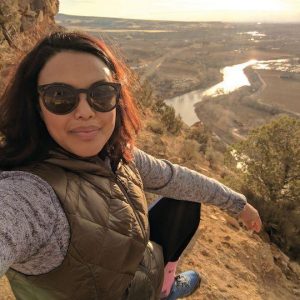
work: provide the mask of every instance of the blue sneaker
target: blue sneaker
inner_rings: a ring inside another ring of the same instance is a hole
[[[190,295],[200,286],[201,278],[199,273],[190,270],[182,273],[175,277],[175,280],[172,286],[170,293],[165,299],[166,300],[175,300],[179,298],[183,298],[188,296]]]

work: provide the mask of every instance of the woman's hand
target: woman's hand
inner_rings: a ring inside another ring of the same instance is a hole
[[[248,230],[255,230],[253,231],[259,232],[260,231],[262,226],[262,222],[259,215],[258,211],[251,205],[248,203],[247,203],[242,211],[238,216],[238,219],[241,219],[242,221],[246,226]]]

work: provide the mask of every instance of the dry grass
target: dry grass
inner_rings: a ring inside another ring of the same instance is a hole
[[[13,41],[17,49],[10,48],[7,43],[3,42],[0,46],[0,94],[2,94],[4,88],[8,81],[9,81],[11,72],[14,66],[16,66],[25,54],[27,54],[28,50],[32,48],[34,44],[44,36],[48,32],[45,28],[42,27],[14,36]]]
[[[4,276],[0,278],[0,300],[15,300],[15,298],[11,291],[10,286],[6,277],[7,276]]]

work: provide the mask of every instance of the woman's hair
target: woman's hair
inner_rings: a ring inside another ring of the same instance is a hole
[[[137,109],[134,103],[132,87],[133,87],[133,79],[128,69],[122,61],[116,57],[103,41],[81,32],[68,32],[58,31],[50,34],[40,41],[22,60],[16,69],[0,100],[0,132],[4,137],[5,140],[0,148],[0,167],[5,168],[9,168],[39,160],[45,157],[50,149],[55,143],[50,136],[40,116],[38,108],[38,99],[37,84],[40,71],[51,57],[60,52],[67,50],[90,53],[103,61],[111,71],[115,80],[121,83],[121,97],[118,105],[116,108],[116,122],[114,132],[105,146],[103,151],[111,157],[113,163],[117,163],[121,159],[128,163],[132,158],[132,150],[134,143],[134,137],[140,128],[140,122]]]

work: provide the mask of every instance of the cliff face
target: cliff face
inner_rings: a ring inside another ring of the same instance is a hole
[[[7,41],[12,47],[12,40],[14,35],[39,27],[45,29],[51,28],[55,24],[54,17],[58,12],[59,2],[58,0],[1,0],[0,5],[0,43]]]
[[[58,12],[59,4],[59,0],[0,0],[0,93],[1,95],[6,81],[9,80],[9,74],[11,67],[15,65],[18,61],[18,57],[22,56],[29,49],[33,46],[39,38],[50,31],[54,30],[59,27],[55,23],[54,17]]]
[[[54,17],[58,11],[59,4],[58,0],[18,0],[19,11],[21,18],[20,27],[20,31],[26,31],[34,26],[43,24],[48,25],[54,25]]]

